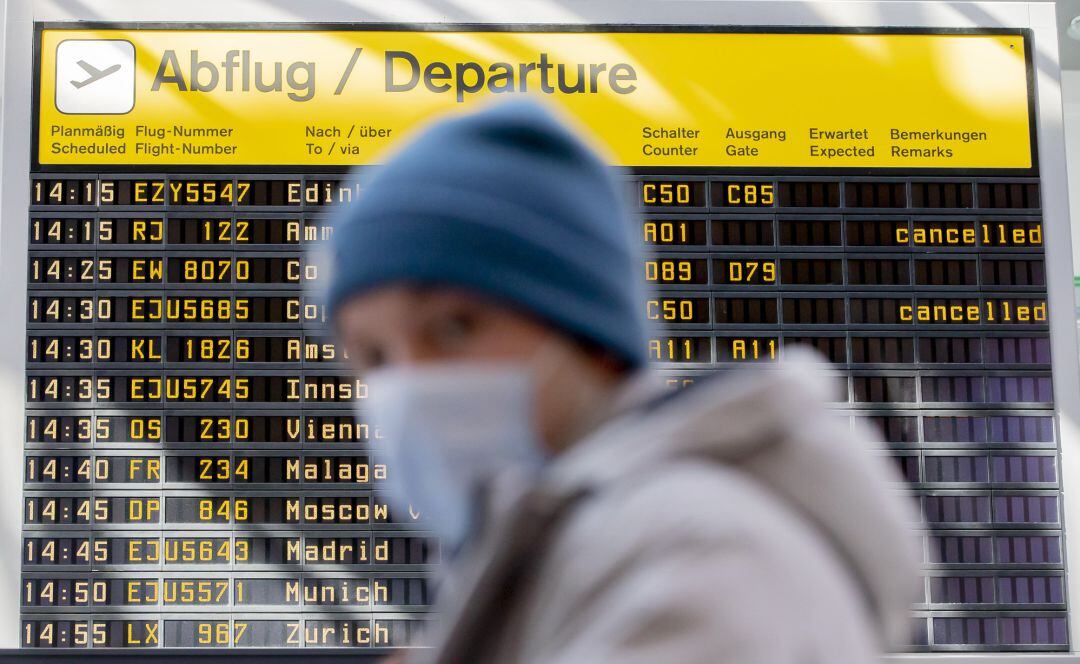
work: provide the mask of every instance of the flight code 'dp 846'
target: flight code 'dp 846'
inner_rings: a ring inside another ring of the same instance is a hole
[[[420,520],[422,515],[413,511],[391,516],[390,509],[385,500],[368,492],[359,492],[346,495],[233,497],[227,496],[202,497],[190,496],[120,496],[50,495],[24,497],[23,503],[23,524],[65,525],[152,524],[226,525],[231,524],[283,524],[363,525],[370,524],[409,523]]]

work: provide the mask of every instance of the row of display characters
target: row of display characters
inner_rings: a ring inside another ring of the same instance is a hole
[[[1023,180],[975,182],[968,180],[932,180],[908,182],[894,179],[849,181],[806,179],[701,179],[692,180],[678,179],[648,179],[635,182],[639,204],[649,207],[769,207],[832,208],[1037,209],[1041,206],[1038,183]],[[227,177],[196,178],[181,176],[171,177],[84,177],[38,176],[31,183],[31,206],[146,206],[317,207],[349,203],[361,195],[362,181],[340,176],[250,179]]]

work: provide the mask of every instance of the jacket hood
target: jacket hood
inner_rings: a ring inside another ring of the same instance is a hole
[[[884,446],[869,425],[829,412],[826,400],[839,389],[816,354],[806,351],[787,352],[782,370],[751,370],[705,379],[685,390],[656,398],[601,427],[554,462],[549,478],[561,487],[601,486],[668,460],[700,459],[735,467],[771,491],[815,528],[841,558],[862,589],[886,646],[903,644],[911,636],[910,606],[917,599],[918,549],[912,527],[919,520],[912,501],[903,492],[902,479],[881,451]],[[640,403],[641,382],[629,389]]]

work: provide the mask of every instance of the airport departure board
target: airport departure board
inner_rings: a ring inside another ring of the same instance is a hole
[[[647,249],[640,274],[653,288],[640,313],[658,326],[647,351],[674,390],[718,369],[780,362],[793,344],[811,345],[833,361],[847,382],[838,410],[875,423],[924,512],[925,595],[913,610],[914,649],[1065,650],[1067,643],[1058,450],[1052,379],[1030,38],[1024,31],[844,31],[598,26],[211,26],[37,25],[27,273],[21,639],[26,648],[363,647],[407,645],[430,618],[429,573],[441,555],[418,514],[391,514],[383,498],[379,424],[362,416],[367,387],[348,372],[314,292],[325,277],[307,251],[332,237],[330,210],[364,195],[365,184],[392,144],[435,116],[524,92],[553,104],[592,136],[621,172],[642,216],[631,222]]]

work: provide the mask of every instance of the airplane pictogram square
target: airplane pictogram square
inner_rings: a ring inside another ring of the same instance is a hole
[[[58,110],[66,114],[126,114],[134,108],[135,92],[135,49],[131,42],[124,40],[66,40],[57,45],[56,54],[55,102]]]

